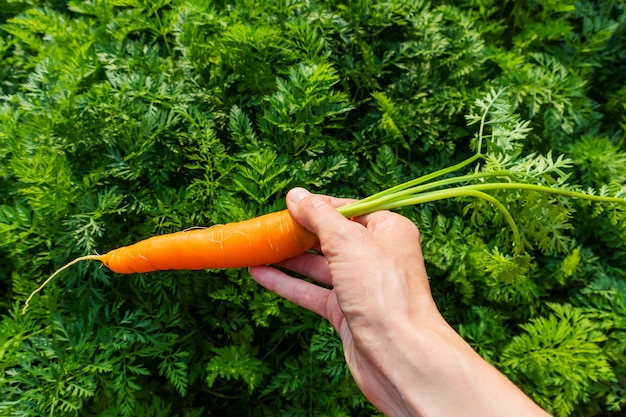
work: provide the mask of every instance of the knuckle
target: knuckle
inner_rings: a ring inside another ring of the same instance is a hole
[[[315,195],[313,195],[303,200],[303,204],[316,211],[327,209],[330,205],[330,203],[323,198],[323,197]]]

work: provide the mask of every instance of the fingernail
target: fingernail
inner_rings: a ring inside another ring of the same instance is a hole
[[[306,197],[311,195],[311,193],[305,189],[300,187],[297,187],[289,191],[288,196],[289,200],[295,203],[299,202],[300,201]]]

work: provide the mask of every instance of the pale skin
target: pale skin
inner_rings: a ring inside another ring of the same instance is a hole
[[[251,268],[250,273],[259,284],[287,299],[326,318],[334,327],[342,340],[346,361],[356,382],[366,397],[382,412],[388,416],[452,417],[471,416],[544,417],[548,415],[500,372],[483,360],[454,330],[441,315],[432,298],[421,249],[419,231],[411,221],[395,213],[383,211],[348,220],[334,209],[350,201],[307,193],[305,189],[295,188],[287,196],[288,207],[295,220],[319,237],[319,254],[307,253],[283,262],[280,266],[311,278],[311,282],[292,277],[272,267],[260,266]]]

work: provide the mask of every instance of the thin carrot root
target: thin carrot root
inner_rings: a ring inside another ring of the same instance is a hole
[[[25,314],[29,306],[29,303],[33,296],[39,292],[55,277],[61,272],[73,265],[81,261],[90,260],[95,260],[102,261],[105,255],[87,255],[85,256],[79,257],[68,263],[56,271],[49,277],[35,290],[31,293],[25,302],[22,310],[22,314]]]

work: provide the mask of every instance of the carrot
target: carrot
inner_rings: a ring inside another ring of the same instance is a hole
[[[77,262],[88,260],[98,260],[111,270],[121,274],[142,273],[163,270],[190,270],[236,268],[275,263],[303,253],[312,247],[317,239],[315,235],[297,223],[286,209],[243,221],[151,237],[128,246],[118,248],[101,255],[87,255],[75,259],[59,269],[28,297],[23,308],[25,312],[33,296],[42,289],[59,273]]]
[[[87,255],[75,259],[59,269],[30,294],[23,307],[24,313],[32,297],[41,290],[58,274],[75,263],[86,260],[98,260],[111,270],[123,274],[140,273],[161,270],[189,270],[235,268],[275,263],[302,254],[317,242],[316,236],[298,224],[287,211],[283,210],[244,221],[213,226],[205,229],[196,229],[152,237],[129,246],[121,247],[102,255]],[[337,209],[344,217],[352,218],[380,210],[385,210],[457,197],[472,197],[481,198],[494,204],[512,228],[516,255],[524,252],[522,240],[515,222],[506,208],[494,197],[484,192],[489,190],[514,189],[557,194],[569,197],[608,203],[626,204],[626,198],[593,195],[567,189],[531,184],[512,182],[481,183],[442,189],[438,188],[456,183],[509,175],[505,171],[480,172],[425,183],[459,169],[483,156],[479,153],[463,162],[385,190],[361,200],[342,206]]]
[[[126,274],[150,272],[160,270],[193,270],[243,267],[274,263],[300,254],[311,248],[315,242],[316,236],[298,224],[289,214],[286,209],[244,221],[213,226],[205,229],[197,229],[152,237],[129,246],[119,248],[102,255],[98,255],[89,258],[102,261],[106,267],[115,272]]]

